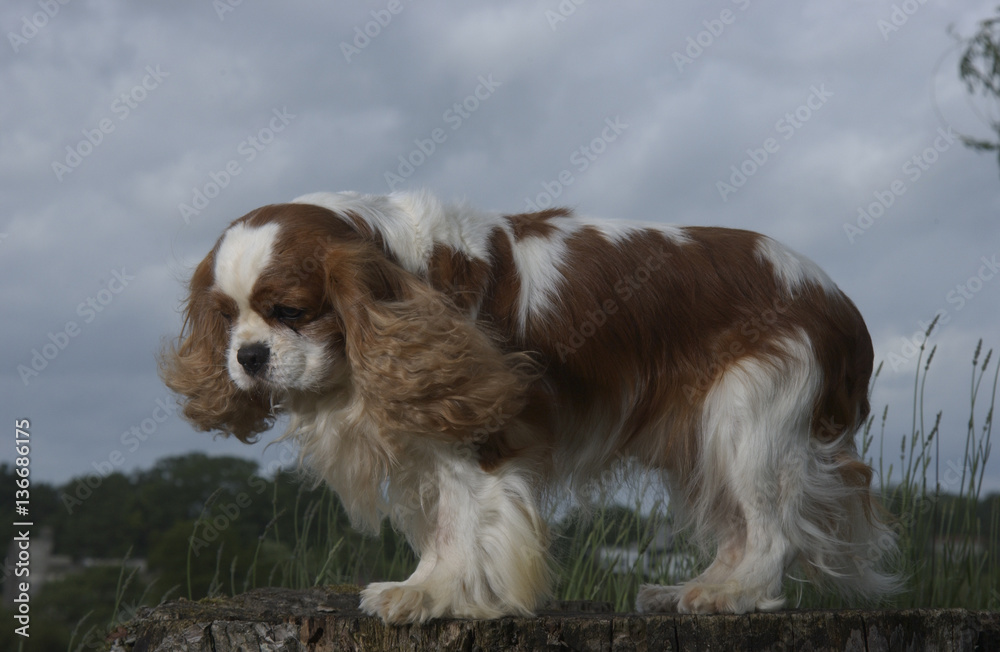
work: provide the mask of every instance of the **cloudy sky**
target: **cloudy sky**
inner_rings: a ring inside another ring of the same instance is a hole
[[[940,470],[961,467],[968,419],[973,350],[981,337],[985,348],[1000,347],[1000,175],[995,158],[968,151],[955,134],[988,135],[981,116],[997,113],[980,100],[970,100],[957,78],[958,48],[948,29],[966,35],[995,10],[996,0],[867,0],[766,3],[750,0],[655,3],[568,0],[450,3],[428,0],[267,3],[231,0],[139,4],[102,0],[14,0],[0,8],[5,44],[0,47],[0,294],[3,298],[0,403],[9,443],[0,446],[0,461],[13,459],[14,419],[31,419],[32,472],[38,480],[58,482],[89,473],[145,468],[162,456],[190,451],[241,454],[268,465],[285,452],[197,434],[174,413],[172,398],[156,376],[155,353],[179,328],[182,284],[228,222],[254,208],[318,190],[384,191],[422,188],[506,213],[561,203],[598,216],[753,229],[774,236],[818,261],[862,309],[884,366],[872,400],[878,414],[889,404],[885,464],[898,459],[900,439],[910,428],[918,336],[937,313],[941,319],[930,343],[938,347],[926,387],[926,418],[943,411]],[[1000,489],[999,453],[990,463],[986,487]],[[981,396],[976,423],[986,415]]]

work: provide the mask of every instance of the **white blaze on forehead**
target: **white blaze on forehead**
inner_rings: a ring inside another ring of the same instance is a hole
[[[250,295],[257,280],[269,264],[279,228],[276,223],[269,223],[259,227],[250,227],[241,222],[228,230],[220,246],[216,256],[214,272],[216,287],[236,301],[242,312],[249,306]]]

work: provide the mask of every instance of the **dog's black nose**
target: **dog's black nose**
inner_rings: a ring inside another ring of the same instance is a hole
[[[266,365],[270,355],[268,346],[260,342],[241,346],[237,353],[237,360],[249,376],[256,376]]]

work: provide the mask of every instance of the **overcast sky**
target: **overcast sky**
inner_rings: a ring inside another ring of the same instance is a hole
[[[1000,172],[995,158],[965,149],[955,134],[989,135],[980,116],[991,108],[968,98],[957,76],[958,49],[947,29],[966,35],[995,10],[996,0],[933,0],[770,3],[747,0],[700,2],[452,2],[396,0],[267,3],[231,0],[145,3],[98,0],[4,1],[0,18],[6,42],[0,48],[0,286],[4,345],[0,359],[0,400],[8,443],[0,446],[0,460],[13,460],[14,419],[30,418],[33,478],[57,483],[83,474],[148,467],[161,456],[189,451],[238,454],[269,464],[285,451],[197,434],[173,412],[173,400],[156,375],[155,353],[179,328],[182,285],[227,223],[256,207],[320,190],[386,191],[419,188],[507,213],[559,203],[596,216],[753,229],[769,234],[816,260],[855,301],[867,319],[883,369],[874,392],[874,411],[889,405],[885,463],[898,462],[900,438],[910,430],[917,335],[940,313],[925,408],[929,420],[943,410],[940,471],[961,467],[969,409],[971,361],[977,341],[1000,348]],[[1000,490],[999,452],[989,464],[987,487]],[[981,397],[976,423],[987,413]]]

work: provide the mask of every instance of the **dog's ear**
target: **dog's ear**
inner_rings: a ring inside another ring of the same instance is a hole
[[[346,351],[355,385],[370,415],[384,432],[416,435],[449,440],[481,441],[502,428],[503,424],[522,409],[528,387],[538,377],[535,363],[524,353],[505,353],[483,327],[464,313],[444,294],[390,260],[372,246],[366,245],[357,248],[332,251],[327,262],[329,296],[344,321]]]
[[[158,359],[160,376],[171,390],[180,394],[184,417],[200,430],[209,431],[216,430],[248,443],[254,440],[256,435],[273,426],[270,397],[264,394],[253,394],[237,387],[229,376],[226,357],[229,340],[229,323],[219,309],[218,303],[211,290],[213,276],[214,254],[209,254],[196,270],[190,282],[181,334],[176,340],[165,345]]]

